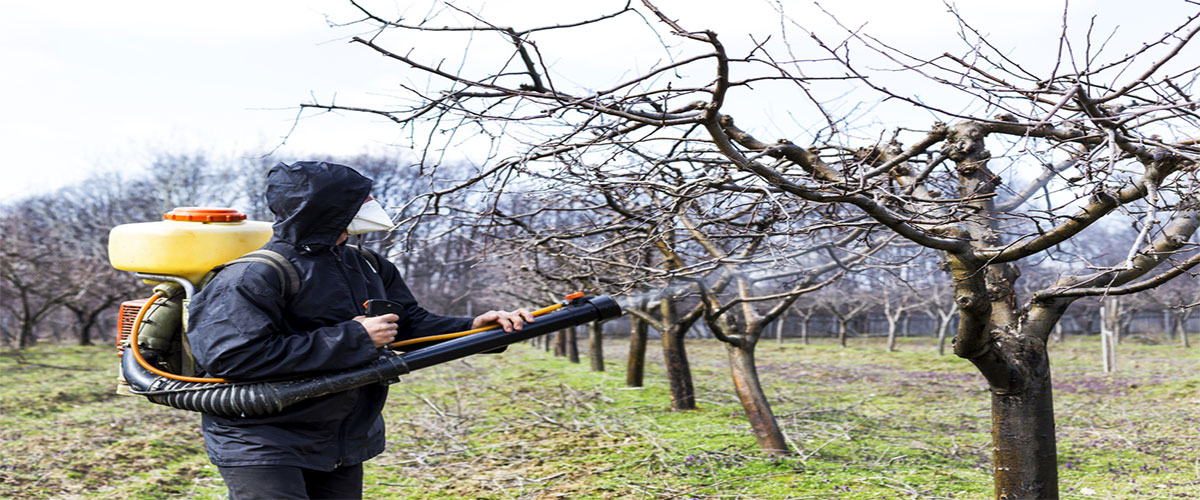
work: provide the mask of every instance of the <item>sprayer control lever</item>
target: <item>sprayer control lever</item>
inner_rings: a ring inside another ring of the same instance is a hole
[[[381,316],[390,313],[396,314],[402,316],[403,307],[398,303],[382,299],[370,299],[363,303],[366,311],[365,315],[369,317]]]

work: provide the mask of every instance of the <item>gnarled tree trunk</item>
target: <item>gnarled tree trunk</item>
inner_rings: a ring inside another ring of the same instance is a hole
[[[686,353],[684,339],[685,332],[671,326],[662,335],[664,361],[670,385],[672,410],[691,410],[696,409],[695,396],[690,369]]]
[[[24,323],[21,326],[17,344],[18,349],[23,349],[31,347],[37,343],[37,339],[32,324]]]
[[[590,369],[593,371],[604,371],[602,327],[602,323],[594,322],[587,325],[589,336],[589,351]]]
[[[1014,276],[1000,269],[1006,266],[990,266],[986,272],[978,272],[980,268],[956,268],[955,277],[959,283],[956,295],[961,314],[955,354],[974,363],[988,383],[992,398],[993,473],[996,499],[1058,499],[1056,443],[1050,365],[1044,339],[1060,311],[1052,306],[1044,308],[1025,330],[1018,330],[1010,314],[1015,296],[1011,287]]]
[[[578,364],[580,361],[577,337],[578,337],[576,328],[572,327],[564,330],[566,338],[566,351],[569,362]]]
[[[662,341],[664,362],[670,386],[672,410],[689,410],[696,409],[695,394],[684,342],[686,330],[676,323],[675,303],[668,299],[663,299],[660,303],[662,314],[662,320],[665,326],[660,332]]]
[[[1173,315],[1175,320],[1174,331],[1178,334],[1179,338],[1180,346],[1186,348],[1190,348],[1190,343],[1187,330],[1187,323],[1190,316],[1190,311],[1185,310],[1181,310]]]
[[[987,357],[997,356],[1007,360],[1008,373],[1002,382],[989,379],[992,401],[993,474],[996,498],[1021,499],[1057,499],[1057,462],[1055,428],[1049,359],[1043,343],[1035,337],[1000,339],[992,349],[997,351]],[[990,363],[975,362],[980,369],[992,371],[998,368]]]
[[[785,455],[789,453],[789,449],[762,389],[757,372],[754,356],[754,343],[743,339],[739,342],[727,342],[726,347],[729,358],[732,377],[736,392],[750,422],[753,433],[761,450],[770,455]]]
[[[648,333],[648,324],[636,316],[630,316],[630,342],[626,365],[626,373],[625,386],[630,387],[642,387],[644,382],[644,376],[645,356]]]
[[[568,332],[572,329],[564,329],[555,333],[554,346],[554,356],[566,356],[567,350],[567,338]]]
[[[951,322],[949,318],[939,318],[937,335],[938,345],[938,355],[945,355],[945,342]]]

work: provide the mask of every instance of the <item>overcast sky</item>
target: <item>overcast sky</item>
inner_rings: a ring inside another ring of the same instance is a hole
[[[421,77],[346,40],[360,28],[330,28],[325,16],[341,22],[352,18],[345,1],[279,0],[180,2],[148,1],[0,1],[0,94],[4,100],[0,122],[0,201],[57,187],[99,169],[140,170],[156,152],[204,152],[215,156],[256,155],[276,150],[283,155],[380,153],[397,141],[398,129],[380,119],[351,114],[314,116],[305,119],[292,131],[298,103],[334,98],[341,104],[386,103],[400,84]],[[841,0],[828,2],[830,8],[853,24],[866,22],[874,34],[932,51],[954,33],[941,1]],[[963,11],[987,31],[1001,34],[1014,53],[1046,52],[1061,23],[1062,4],[1051,0],[1004,2],[960,2]],[[658,0],[654,2],[690,29],[712,28],[727,40],[747,41],[746,32],[775,30],[781,24],[769,1],[746,0],[733,10],[729,1]],[[499,23],[528,26],[553,20],[577,20],[622,2],[536,2],[528,0],[457,1],[464,9],[481,10]],[[1122,22],[1122,37],[1165,32],[1162,22],[1181,14],[1161,9],[1128,9],[1129,1],[1071,1],[1073,12],[1108,11],[1107,26]],[[579,47],[576,57],[564,56],[569,37],[543,45],[556,69],[586,78],[583,68],[624,67],[625,62],[589,59],[588,47]],[[419,54],[437,55],[440,48],[461,51],[461,46],[443,45],[413,36],[411,46]],[[782,2],[796,20],[814,20],[811,2]],[[419,17],[412,2],[384,2],[388,11]],[[662,58],[633,50],[628,55],[642,70]],[[1193,9],[1183,2],[1162,0],[1178,11]],[[605,43],[620,44],[624,37],[616,34]]]
[[[384,87],[378,58],[352,48],[327,26],[322,12],[334,2],[278,1],[216,1],[194,2],[126,1],[24,2],[0,0],[0,68],[0,93],[6,101],[0,122],[0,149],[5,154],[0,198],[60,185],[97,168],[141,169],[155,151],[181,152],[198,151],[232,155],[266,153],[279,146],[292,127],[299,103],[310,101],[313,95],[327,99],[340,90],[350,94]],[[355,153],[384,139],[371,120],[317,119],[306,120],[280,150],[283,154]]]

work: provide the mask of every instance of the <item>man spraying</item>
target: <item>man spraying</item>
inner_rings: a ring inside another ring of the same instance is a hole
[[[321,162],[278,164],[268,174],[267,201],[276,218],[271,239],[263,248],[284,256],[296,269],[301,285],[297,294],[285,296],[277,271],[265,263],[241,262],[228,265],[196,295],[189,308],[189,339],[198,369],[208,376],[242,380],[271,380],[339,371],[370,363],[379,357],[378,349],[396,340],[460,331],[498,323],[508,332],[534,320],[529,311],[490,311],[474,318],[435,315],[420,307],[394,265],[377,255],[372,260],[345,244],[348,235],[390,229],[393,224],[382,207],[369,196],[373,182],[347,166]],[[373,384],[296,403],[277,414],[259,417],[227,418],[204,414],[202,426],[209,458],[218,468],[227,485],[231,499],[284,498],[362,498],[362,463],[384,451],[384,426],[381,414],[387,395],[387,385]],[[363,317],[362,303],[370,299],[385,299],[400,304],[400,314]]]

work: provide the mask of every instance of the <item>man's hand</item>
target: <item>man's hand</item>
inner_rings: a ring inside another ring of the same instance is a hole
[[[472,329],[476,329],[493,324],[498,324],[507,332],[511,332],[514,330],[521,330],[525,323],[533,323],[535,319],[531,312],[524,309],[519,309],[515,311],[489,311],[474,318]]]
[[[362,324],[371,338],[375,348],[382,347],[394,341],[398,330],[398,326],[396,322],[400,318],[395,314],[387,314],[373,317],[359,316],[352,319]]]

